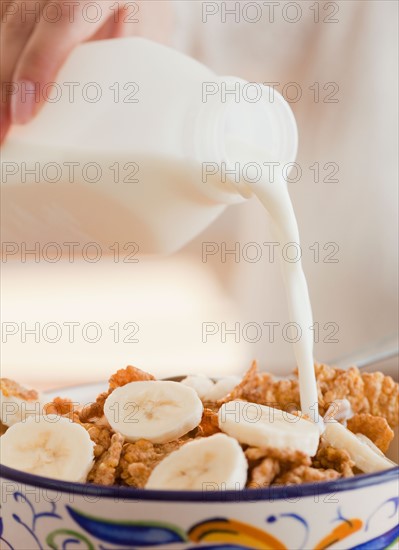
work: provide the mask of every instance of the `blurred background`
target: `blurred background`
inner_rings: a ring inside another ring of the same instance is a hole
[[[302,237],[302,257],[318,332],[315,353],[315,360],[334,363],[397,347],[398,315],[398,167],[397,162],[398,140],[397,114],[398,84],[398,3],[385,0],[363,2],[347,0],[335,2],[275,2],[274,13],[266,12],[265,2],[143,2],[137,33],[167,44],[197,59],[221,75],[236,75],[252,82],[271,83],[288,99],[298,121],[300,146],[297,160],[303,174],[289,186]],[[102,379],[129,363],[159,375],[202,372],[214,375],[243,372],[256,357],[261,368],[283,375],[295,368],[293,352],[283,330],[289,319],[277,256],[272,262],[265,250],[256,262],[245,253],[247,243],[272,242],[267,215],[255,198],[230,208],[207,230],[177,254],[166,258],[141,258],[138,264],[115,263],[111,257],[97,262],[9,262],[2,264],[2,375],[43,387]],[[203,256],[204,243],[216,243],[219,251],[235,249],[236,254]],[[300,4],[301,12],[294,12],[287,4]],[[274,338],[270,338],[270,322],[275,326]],[[397,369],[397,358],[390,362],[391,369]],[[224,17],[220,10],[221,3],[227,8]],[[314,4],[319,11],[317,23]],[[262,18],[253,22],[257,12]],[[239,15],[233,14],[240,3]]]

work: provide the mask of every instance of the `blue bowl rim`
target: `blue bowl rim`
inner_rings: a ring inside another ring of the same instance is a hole
[[[370,486],[399,480],[399,466],[371,474],[361,474],[353,477],[324,482],[306,483],[304,484],[240,490],[196,491],[137,489],[132,487],[114,486],[104,486],[86,483],[67,482],[26,473],[6,466],[0,466],[1,481],[7,480],[42,489],[82,496],[88,498],[111,498],[117,501],[153,501],[182,502],[248,502],[262,500],[274,501],[279,500],[290,500],[294,501],[307,496],[333,495],[338,492],[355,490]]]

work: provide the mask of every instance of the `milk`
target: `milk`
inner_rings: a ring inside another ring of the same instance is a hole
[[[300,328],[300,338],[292,344],[298,367],[301,405],[302,412],[306,414],[323,428],[323,422],[318,413],[318,401],[317,388],[314,370],[313,345],[313,333],[311,329],[313,322],[312,311],[307,283],[300,258],[292,263],[281,255],[281,266],[288,306],[290,321]],[[255,146],[243,143],[241,139],[232,134],[229,139],[230,158],[236,160],[243,166],[248,166],[252,163],[263,168],[261,178],[257,181],[246,181],[245,183],[258,198],[270,216],[275,240],[280,243],[282,248],[289,243],[300,246],[300,239],[297,221],[286,183],[281,175],[275,179],[271,180],[271,173],[267,167],[268,156],[266,151],[261,151]]]
[[[220,77],[198,62],[175,51],[140,38],[127,38],[82,44],[73,51],[58,76],[53,95],[46,89],[47,101],[38,116],[26,126],[13,128],[2,149],[2,241],[25,244],[27,248],[52,241],[62,246],[72,242],[80,246],[92,241],[111,254],[115,245],[135,242],[140,254],[169,254],[181,248],[216,219],[228,205],[239,203],[255,194],[270,214],[277,240],[283,245],[290,242],[299,243],[298,227],[284,179],[272,183],[265,173],[258,181],[248,181],[240,168],[249,163],[278,162],[281,167],[295,160],[297,146],[296,124],[289,106],[279,94],[270,88],[234,77]],[[317,421],[317,395],[313,364],[312,315],[306,281],[300,262],[290,263],[283,260],[282,269],[291,320],[302,328],[302,337],[293,345],[299,370],[302,411]]]

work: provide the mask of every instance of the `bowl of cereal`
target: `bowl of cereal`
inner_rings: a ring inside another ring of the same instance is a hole
[[[232,377],[215,381],[199,375],[160,380],[132,366],[114,373],[108,384],[92,384],[41,395],[9,380],[1,379],[2,402],[0,544],[2,549],[59,549],[84,548],[95,550],[161,548],[192,550],[197,548],[220,549],[344,549],[389,548],[398,538],[398,466],[388,458],[398,420],[398,385],[383,373],[363,373],[354,366],[344,371],[317,363],[315,367],[319,397],[318,410],[324,425],[323,431],[301,411],[297,376],[281,380],[258,370],[255,362],[240,381]]]

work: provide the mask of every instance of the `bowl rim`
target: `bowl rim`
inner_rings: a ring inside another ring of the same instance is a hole
[[[27,473],[5,466],[0,465],[0,480],[3,486],[5,480],[56,492],[96,498],[111,498],[117,501],[154,501],[183,502],[248,502],[262,500],[274,501],[281,500],[288,500],[293,502],[301,498],[311,496],[315,497],[328,494],[332,495],[338,492],[351,491],[378,484],[387,483],[393,481],[397,482],[399,478],[399,466],[371,474],[362,474],[352,477],[323,482],[306,483],[297,485],[275,486],[264,488],[233,490],[197,491],[139,489],[133,487],[115,486],[105,486],[87,483],[68,482]]]

